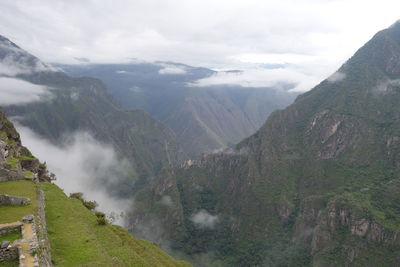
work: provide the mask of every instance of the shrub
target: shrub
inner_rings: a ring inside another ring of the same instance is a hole
[[[75,198],[81,201],[84,201],[83,194],[82,192],[74,192],[76,193],[71,193],[70,196],[70,198]]]
[[[99,211],[95,212],[95,215],[99,218],[105,218],[105,214],[102,212],[97,212]]]
[[[97,221],[98,225],[106,225],[107,223],[107,219],[104,217],[97,217]]]
[[[84,206],[88,209],[90,210],[94,210],[98,205],[96,201],[87,201],[85,200],[82,192],[75,192],[70,194],[70,198],[75,198],[81,201]]]
[[[85,200],[82,202],[85,207],[90,210],[94,210],[98,205],[96,201],[85,201]]]

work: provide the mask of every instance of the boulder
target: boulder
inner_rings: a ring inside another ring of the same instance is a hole
[[[9,246],[10,242],[8,241],[4,241],[0,243],[0,248],[3,249],[7,248]]]
[[[25,223],[32,223],[34,219],[34,215],[30,214],[31,215],[27,215],[22,218],[22,222]]]

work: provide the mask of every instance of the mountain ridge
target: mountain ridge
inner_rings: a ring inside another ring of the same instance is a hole
[[[131,215],[131,230],[142,236],[147,234],[141,228],[154,218],[161,220],[160,235],[152,237],[159,242],[172,243],[172,248],[192,256],[192,261],[200,266],[195,257],[204,254],[214,254],[211,266],[251,266],[255,265],[278,266],[342,266],[351,265],[374,266],[394,266],[400,255],[396,252],[400,244],[396,234],[400,227],[400,211],[396,205],[389,203],[397,197],[398,170],[399,101],[400,53],[400,23],[394,26],[377,34],[340,68],[334,76],[323,81],[312,90],[298,97],[294,103],[285,109],[273,112],[262,127],[255,134],[239,143],[234,149],[204,157],[198,161],[188,162],[181,167],[168,170],[151,185],[137,195],[138,205]],[[219,221],[214,227],[198,227],[193,220],[203,209],[209,213],[208,219],[218,215]],[[167,196],[172,199],[173,205],[167,206],[161,201]],[[383,191],[386,195],[383,200],[378,197]]]

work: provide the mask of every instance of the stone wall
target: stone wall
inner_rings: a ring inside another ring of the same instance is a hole
[[[15,232],[19,232],[21,231],[22,223],[16,223],[14,224],[10,224],[4,225],[0,227],[0,236],[3,236],[7,234]]]
[[[45,213],[45,193],[40,188],[38,191],[38,204],[37,223],[38,227],[37,228],[37,232],[39,243],[39,249],[38,253],[40,266],[47,267],[51,267],[53,266],[51,260],[51,250],[50,243],[48,239],[46,222]]]
[[[1,140],[0,141],[0,162],[6,161],[5,160],[5,158],[8,156],[7,143]]]
[[[13,196],[4,194],[0,194],[0,205],[25,205],[29,203],[30,201],[30,199],[28,198],[16,196]]]
[[[19,258],[19,254],[18,247],[9,245],[9,244],[10,243],[5,241],[0,243],[0,262],[11,261],[16,260]]]
[[[7,169],[7,164],[1,163],[0,164],[0,182],[10,181],[19,180],[23,180],[25,179],[21,171],[16,171]]]

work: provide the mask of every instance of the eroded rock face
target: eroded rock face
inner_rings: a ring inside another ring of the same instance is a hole
[[[398,136],[392,136],[388,138],[386,143],[387,155],[389,159],[389,160],[394,166],[399,167],[400,167],[400,137]]]
[[[358,129],[359,129],[356,119],[348,115],[338,114],[328,110],[323,110],[314,116],[309,123],[305,136],[306,143],[311,146],[319,147],[316,153],[319,158],[324,159],[330,159],[338,156],[348,149],[354,146],[359,135]]]

